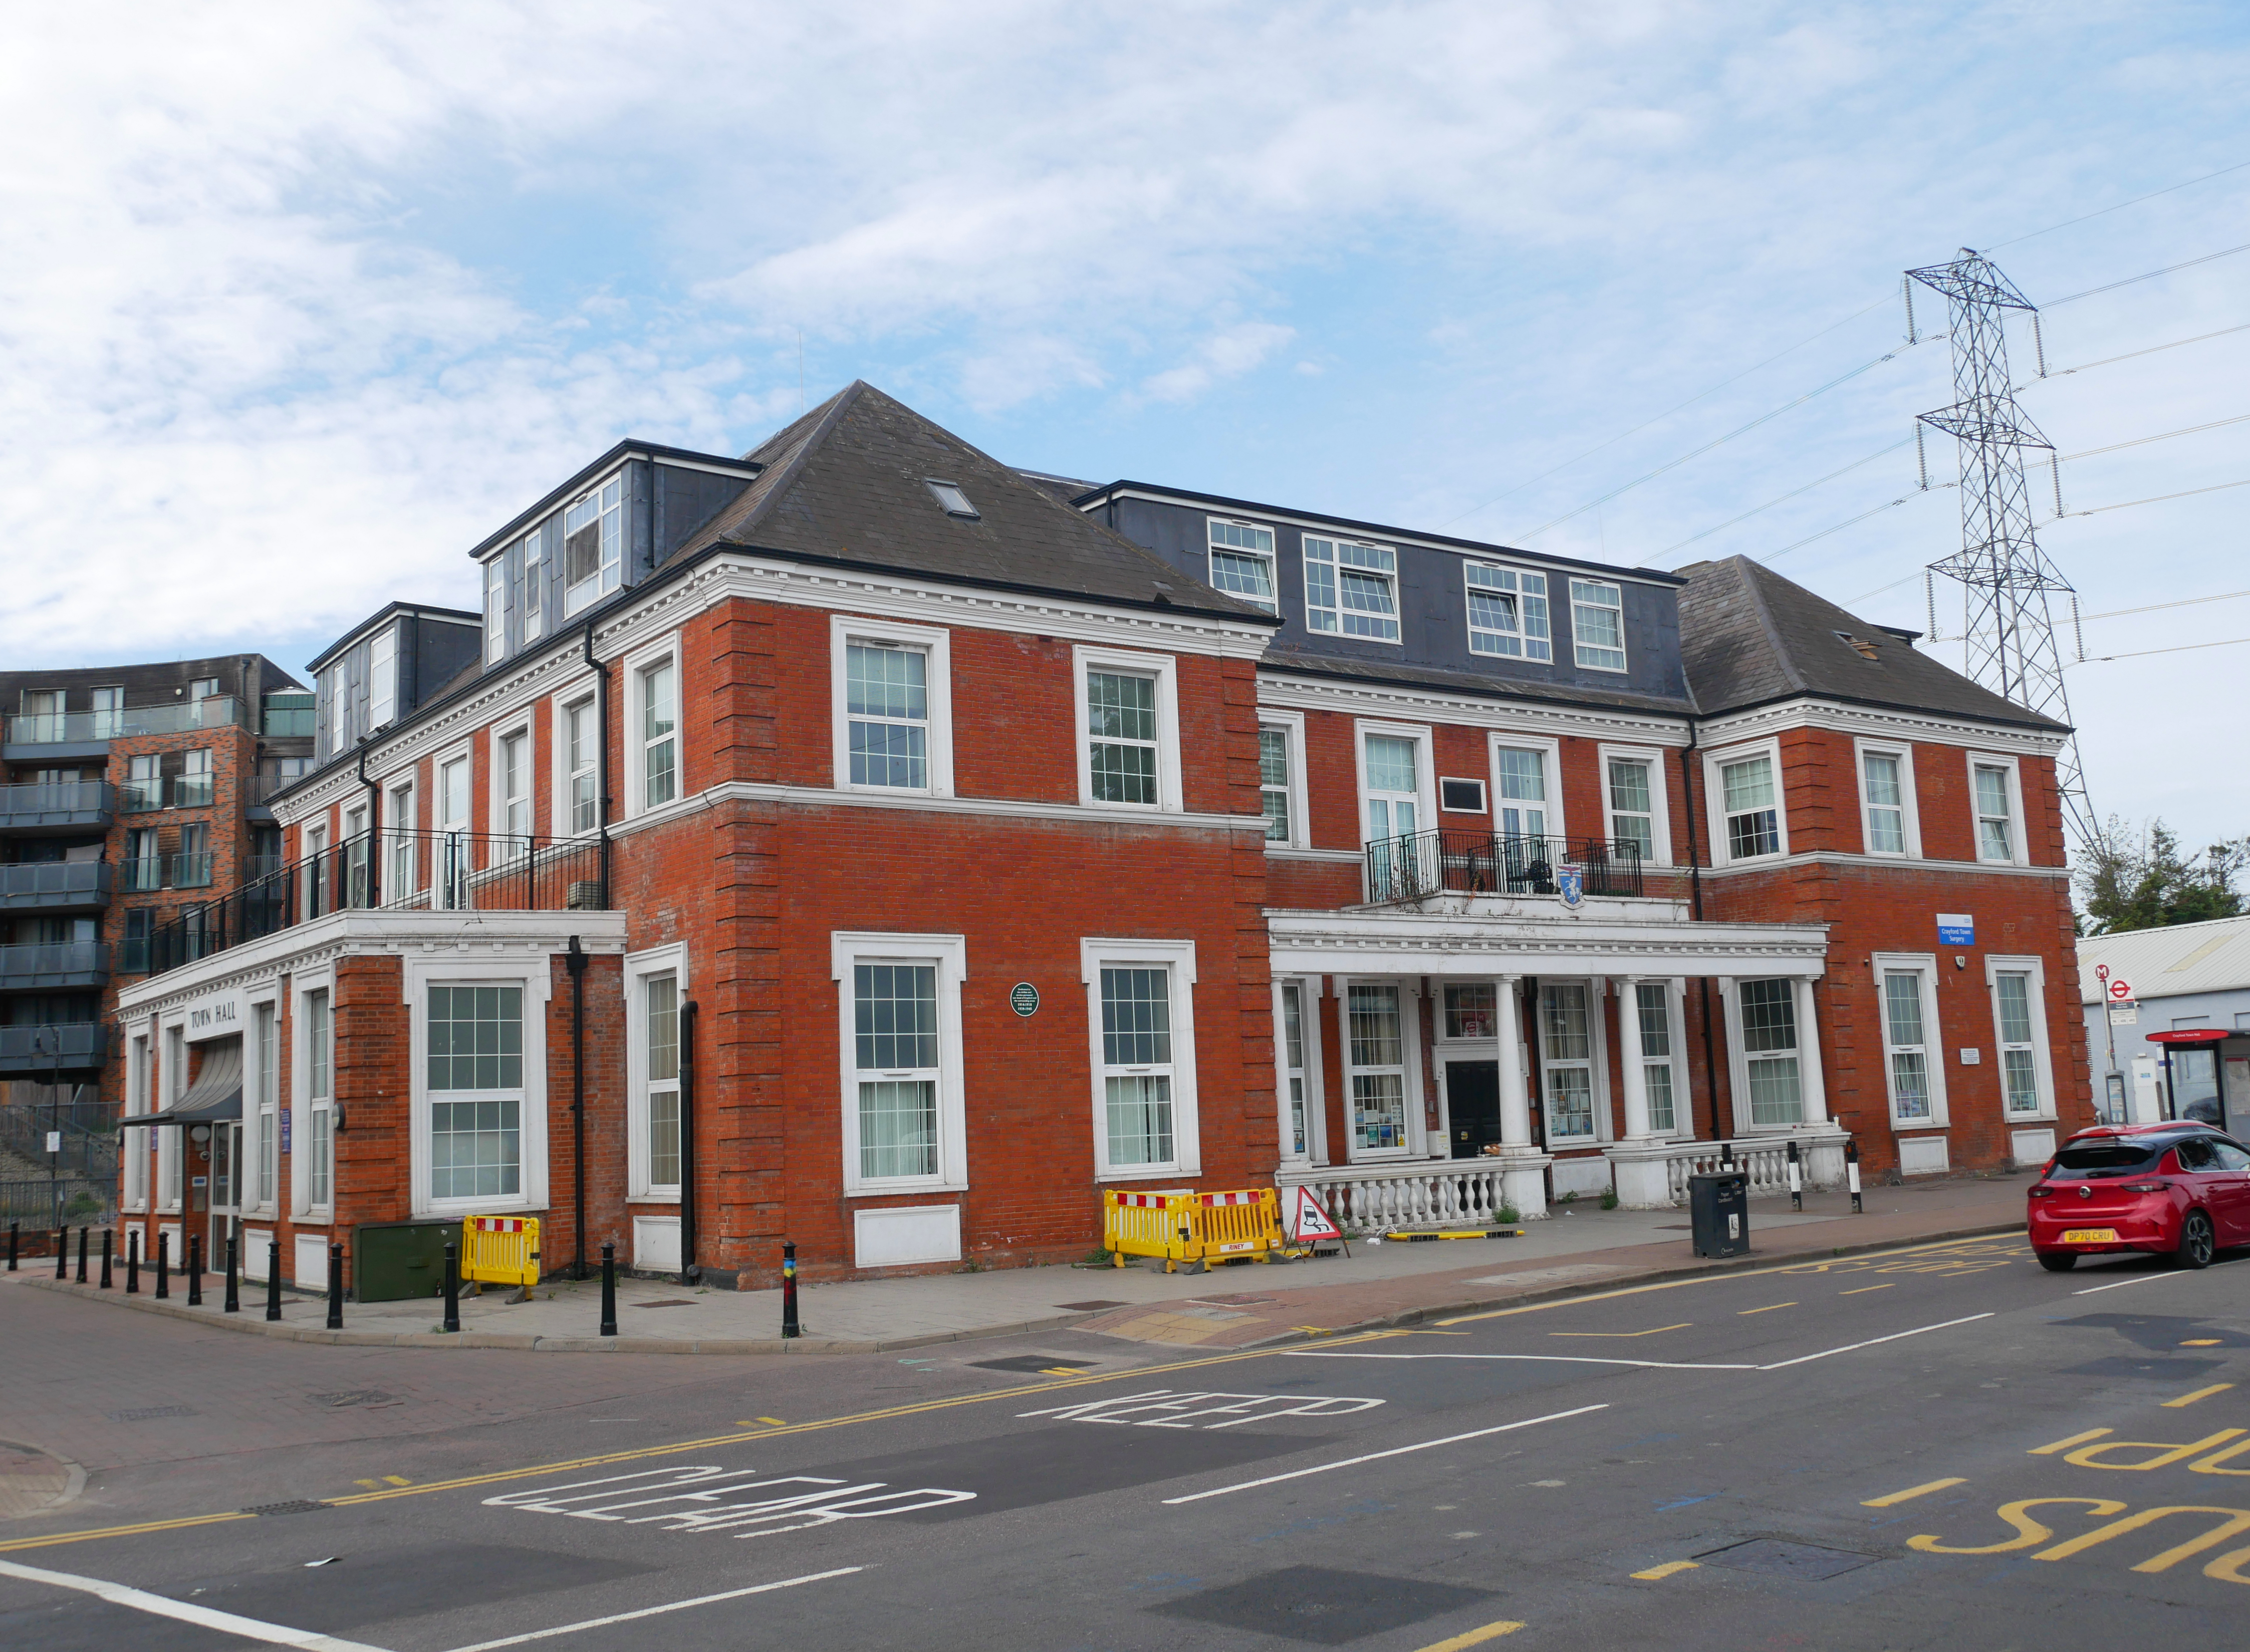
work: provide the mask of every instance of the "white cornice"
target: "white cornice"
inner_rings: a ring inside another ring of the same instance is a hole
[[[710,788],[679,806],[672,806],[654,815],[611,825],[612,838],[627,836],[695,811],[734,801],[786,803],[796,806],[858,808],[1059,822],[1113,827],[1264,832],[1265,816],[1113,809],[1074,804],[970,796],[856,791],[734,781]]]
[[[1688,740],[1686,714],[1645,713],[1567,704],[1496,704],[1490,699],[1407,685],[1327,678],[1311,679],[1262,669],[1257,680],[1260,706],[1429,720],[1495,731],[1574,735],[1585,738],[1626,738],[1644,745],[1684,747]]]
[[[121,1019],[166,1013],[217,992],[255,986],[346,957],[414,954],[461,959],[550,954],[565,947],[569,935],[577,934],[584,949],[594,953],[621,953],[625,947],[626,914],[620,911],[581,910],[558,912],[347,910],[290,927],[151,977],[121,991],[116,1011]]]
[[[1843,851],[1807,851],[1741,863],[1724,867],[1700,869],[1704,880],[1715,880],[1819,864],[1828,864],[1927,875],[1934,871],[1957,877],[1986,876],[2067,880],[2072,874],[2067,867],[2022,866],[2001,864],[1870,855]]]
[[[1712,718],[1700,726],[1699,742],[1709,747],[1766,736],[1788,729],[1810,726],[1848,734],[2010,753],[2050,755],[2062,749],[2067,735],[1944,717],[1939,714],[1844,705],[1808,695],[1768,706]]]
[[[1826,970],[1826,926],[1509,919],[1268,910],[1270,967],[1274,974],[1431,974],[1451,977],[1506,974],[1784,975],[1817,977]]]

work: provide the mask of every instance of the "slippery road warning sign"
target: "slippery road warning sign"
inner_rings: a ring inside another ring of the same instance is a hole
[[[1300,1243],[1327,1240],[1342,1241],[1342,1234],[1308,1187],[1300,1186],[1295,1189],[1289,1226],[1293,1240]]]

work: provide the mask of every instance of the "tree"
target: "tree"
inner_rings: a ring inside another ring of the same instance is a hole
[[[2234,888],[2235,876],[2250,864],[2250,836],[2214,843],[2198,855],[2183,855],[2178,837],[2159,818],[2137,835],[2113,815],[2091,843],[2080,850],[2075,869],[2083,897],[2079,922],[2081,933],[2100,934],[2234,917],[2244,912],[2244,896]]]

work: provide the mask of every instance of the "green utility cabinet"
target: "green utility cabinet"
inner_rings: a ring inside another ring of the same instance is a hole
[[[443,1291],[445,1246],[450,1242],[458,1245],[461,1230],[459,1222],[426,1219],[359,1224],[354,1229],[354,1298],[361,1303],[412,1299],[438,1296]]]

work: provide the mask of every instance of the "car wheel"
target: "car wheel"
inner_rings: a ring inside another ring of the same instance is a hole
[[[2073,1269],[2078,1258],[2075,1253],[2039,1253],[2038,1259],[2043,1269],[2053,1272],[2066,1272]]]
[[[2199,1270],[2208,1267],[2212,1261],[2215,1249],[2214,1234],[2210,1217],[2202,1210],[2190,1210],[2184,1218],[2179,1244],[2173,1256],[2178,1266],[2191,1270]]]

